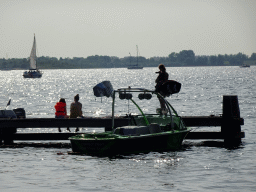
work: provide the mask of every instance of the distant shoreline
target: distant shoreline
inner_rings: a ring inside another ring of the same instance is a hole
[[[110,68],[106,67],[100,67],[98,68],[42,68],[39,70],[52,70],[67,69],[116,69],[114,68],[119,69],[127,69],[127,67],[114,67]],[[194,65],[196,66],[166,66],[166,68],[176,67],[180,68],[178,67],[238,67],[241,65],[230,65],[220,66],[216,66],[202,65],[198,66]],[[23,70],[21,71],[27,70],[29,69],[16,68],[12,68],[14,69],[0,69],[2,71],[18,70]],[[153,66],[155,67],[143,67],[146,68],[155,68],[158,66]],[[256,66],[256,65],[250,65],[252,66]]]

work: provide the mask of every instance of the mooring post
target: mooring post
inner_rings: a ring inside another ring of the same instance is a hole
[[[2,145],[3,136],[2,132],[2,128],[0,128],[0,145]]]
[[[240,118],[240,113],[238,101],[238,97],[235,95],[224,95],[223,98],[223,118],[221,128],[221,132],[222,132],[224,137],[224,141],[225,145],[238,145],[241,143],[241,139],[240,135],[241,131],[241,127],[237,120],[236,122],[235,119],[236,118]]]
[[[0,145],[4,144],[3,143],[3,140],[5,145],[10,145],[14,143],[13,140],[13,134],[17,132],[17,128],[13,128],[14,127],[10,128],[1,128],[0,131]]]

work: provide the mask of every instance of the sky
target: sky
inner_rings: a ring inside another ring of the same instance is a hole
[[[96,55],[116,56],[120,58],[137,55],[136,44],[138,47],[138,55],[148,58],[157,56],[162,57],[166,57],[173,52],[178,53],[183,50],[193,50],[196,55],[201,55],[236,54],[240,52],[249,56],[253,53],[256,53],[256,0],[0,0],[0,58],[28,58],[30,54],[33,42],[33,38],[35,33],[37,45],[37,55],[61,58],[85,57]]]

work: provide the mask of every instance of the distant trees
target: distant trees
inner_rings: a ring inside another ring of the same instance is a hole
[[[100,55],[89,56],[86,58],[81,57],[65,58],[60,57],[60,58],[44,56],[38,58],[37,62],[38,68],[43,69],[65,69],[88,68],[125,68],[131,65],[137,64],[144,67],[157,67],[161,63],[165,64],[167,67],[190,66],[230,66],[241,65],[246,61],[250,61],[250,63],[255,63],[256,59],[256,53],[251,53],[253,54],[249,57],[243,53],[239,53],[234,55],[221,55],[199,56],[195,56],[195,53],[191,50],[183,50],[178,53],[172,52],[166,57],[152,57],[148,59],[144,57],[140,56],[138,58],[129,56],[123,58],[119,58],[114,56],[98,56]],[[0,69],[29,69],[29,58],[15,59],[6,59],[2,58],[4,59],[0,59]]]
[[[209,60],[207,56],[199,56],[197,57],[196,57],[195,61],[195,65],[200,66],[204,66],[209,65],[209,61],[207,60]]]
[[[248,56],[244,54],[240,53],[239,53],[235,55],[231,55],[227,56],[227,60],[228,60],[230,65],[242,65],[244,62],[245,61],[248,59]]]
[[[173,63],[178,61],[177,57],[178,59],[178,54],[174,52],[171,53],[171,55],[170,53],[168,57],[170,62],[174,62]]]
[[[224,56],[219,54],[217,57],[217,66],[223,66],[224,64]]]
[[[216,56],[210,56],[209,59],[209,65],[212,66],[224,66],[225,58],[223,55],[220,55]]]
[[[195,55],[193,51],[191,50],[185,50],[181,51],[178,55],[177,59],[178,59],[177,61],[184,64],[184,65],[191,66],[195,64]]]
[[[195,65],[196,58],[194,52],[191,50],[184,50],[178,53],[173,52],[168,56],[168,60],[171,64],[173,66],[191,66]]]
[[[256,53],[252,53],[251,58],[250,56],[249,60],[256,60]]]

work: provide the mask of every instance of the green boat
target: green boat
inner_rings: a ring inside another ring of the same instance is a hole
[[[190,130],[184,123],[182,119],[167,100],[160,93],[146,89],[136,88],[123,88],[116,90],[112,90],[112,85],[107,83],[109,88],[99,91],[94,88],[94,94],[97,96],[111,96],[113,100],[112,103],[112,131],[108,131],[101,133],[90,133],[77,135],[69,138],[71,142],[72,150],[73,153],[79,153],[91,155],[104,156],[123,154],[129,154],[146,153],[154,151],[158,152],[174,150],[180,149],[182,144],[183,140]],[[125,115],[130,125],[119,127],[115,127],[115,119],[120,117],[115,117],[116,98],[117,94],[121,100],[128,102],[133,103],[141,114],[133,114]],[[133,94],[138,95],[139,101],[148,100],[154,96],[158,97],[159,101],[165,102],[166,109],[156,108],[157,113],[153,114],[146,114],[133,99]]]

